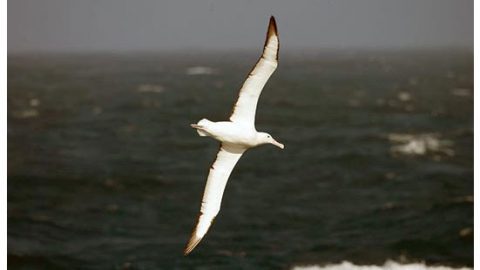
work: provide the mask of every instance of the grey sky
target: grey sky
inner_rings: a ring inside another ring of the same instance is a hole
[[[208,50],[223,49],[256,49],[263,44],[263,37],[270,14],[276,16],[283,49],[320,48],[341,48],[376,47],[386,48],[421,47],[473,47],[473,0],[304,0],[300,1],[276,0],[254,1],[250,0],[111,0],[10,0],[8,4],[8,52],[33,51],[113,51],[170,50],[196,48]]]

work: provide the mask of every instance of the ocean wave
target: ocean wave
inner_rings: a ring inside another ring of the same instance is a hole
[[[185,73],[188,75],[210,75],[218,73],[216,72],[218,71],[214,69],[209,67],[203,66],[193,66],[195,67],[190,67],[186,69]]]
[[[457,268],[446,266],[430,266],[423,263],[417,263],[403,264],[393,261],[387,261],[382,265],[356,265],[352,263],[347,261],[343,261],[342,263],[336,264],[327,264],[323,266],[316,265],[306,266],[294,266],[291,270],[471,270],[472,268],[465,267]]]
[[[440,153],[444,154],[448,156],[453,156],[455,153],[452,148],[453,144],[453,141],[442,139],[440,135],[432,133],[420,134],[398,134],[394,133],[388,135],[388,139],[394,144],[391,148],[391,152],[394,154],[409,155],[425,155],[428,153]]]

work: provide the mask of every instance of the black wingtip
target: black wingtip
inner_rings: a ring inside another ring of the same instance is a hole
[[[277,27],[275,17],[272,15],[270,18],[269,22],[269,26],[268,30],[269,36],[274,33],[275,33],[276,36],[277,34]]]
[[[268,28],[264,45],[264,49],[266,47],[269,40],[269,39],[274,36],[278,41],[278,32],[275,18],[272,14],[269,21],[269,23]],[[279,52],[280,44],[278,44],[276,56],[276,60],[278,61],[278,56]]]
[[[264,46],[266,46],[270,37],[275,36],[276,36],[278,40],[277,24],[276,26],[275,16],[274,18],[273,14],[270,18],[270,19],[266,35],[266,39],[265,40]]]
[[[188,256],[199,243],[202,238],[196,237],[195,233],[194,235],[193,233],[183,252],[184,257],[185,256]]]

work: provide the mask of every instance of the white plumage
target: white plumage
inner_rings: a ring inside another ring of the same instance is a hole
[[[207,232],[210,226],[220,209],[223,194],[229,177],[236,164],[242,155],[248,149],[260,145],[269,143],[283,149],[284,145],[276,141],[267,133],[261,132],[257,132],[255,128],[255,114],[258,100],[264,86],[278,65],[278,59],[279,43],[275,18],[271,16],[269,24],[266,39],[262,55],[257,62],[245,81],[239,93],[238,100],[234,106],[230,121],[214,122],[204,119],[200,120],[197,124],[190,125],[197,130],[199,136],[209,136],[221,142],[221,146],[216,159],[210,169],[201,205],[200,213],[197,224],[185,249],[183,254],[188,255],[198,244]]]

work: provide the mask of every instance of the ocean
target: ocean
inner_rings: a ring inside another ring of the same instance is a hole
[[[184,258],[182,251],[195,224],[209,167],[216,154],[218,143],[210,138],[201,137],[188,125],[204,118],[216,121],[227,119],[242,83],[258,56],[257,52],[120,53],[64,54],[15,54],[8,57],[8,269],[429,269],[433,267],[473,267],[473,51],[434,49],[393,51],[340,50],[281,53],[279,67],[266,85],[259,102],[256,121],[256,130],[268,132],[286,146],[283,151],[273,146],[263,146],[247,151],[234,169],[226,189],[221,210],[209,232],[192,254]]]

